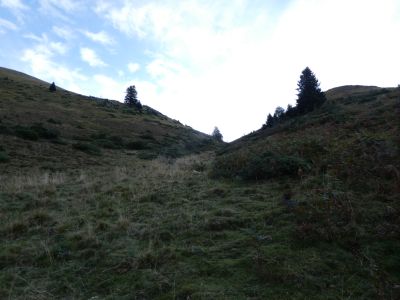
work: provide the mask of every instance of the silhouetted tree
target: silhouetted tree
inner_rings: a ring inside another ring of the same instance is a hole
[[[124,101],[126,105],[130,106],[131,107],[136,107],[138,102],[137,96],[137,92],[135,86],[133,85],[134,86],[129,86],[126,91],[125,101]]]
[[[137,99],[136,108],[141,112],[142,111],[143,107],[140,101],[138,100]]]
[[[222,141],[223,139],[223,137],[219,129],[217,128],[219,127],[215,127],[212,134],[213,138],[217,140],[218,141]]]
[[[54,82],[49,86],[49,91],[51,92],[55,92],[56,90],[56,86]]]
[[[274,118],[277,120],[279,120],[283,118],[285,114],[285,110],[281,107],[279,106],[275,109]]]
[[[272,128],[274,125],[275,121],[272,115],[270,114],[268,114],[266,123],[266,127]]]
[[[296,109],[290,104],[288,104],[285,115],[286,115],[287,118],[293,118],[296,114]]]
[[[298,96],[296,110],[297,113],[302,114],[311,111],[317,107],[322,105],[326,99],[325,94],[321,90],[319,86],[319,82],[313,72],[307,67],[302,71],[298,85],[297,92],[298,90]]]

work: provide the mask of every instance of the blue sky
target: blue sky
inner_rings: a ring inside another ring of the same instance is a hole
[[[122,101],[127,87],[132,84],[136,85],[139,98],[142,102],[181,122],[206,133],[211,133],[215,125],[219,127],[226,141],[230,141],[261,127],[268,113],[273,113],[275,107],[295,103],[297,82],[303,69],[308,65],[318,77],[324,90],[341,85],[354,84],[386,86],[397,86],[400,82],[400,41],[398,37],[400,30],[400,0],[394,0],[195,0],[131,1],[123,0],[0,0],[0,66],[19,70],[79,93]]]

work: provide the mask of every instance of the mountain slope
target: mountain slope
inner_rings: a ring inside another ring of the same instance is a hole
[[[144,157],[153,158],[159,155],[170,157],[176,157],[186,154],[197,152],[210,146],[213,142],[210,136],[201,133],[179,123],[146,106],[141,113],[116,101],[84,96],[67,91],[60,88],[54,93],[48,91],[49,84],[28,75],[1,67],[0,72],[0,144],[10,161],[2,166],[9,169],[33,165],[62,169],[66,167],[79,166],[83,164],[99,164],[121,155],[138,155]]]
[[[250,184],[278,182],[281,193],[280,200],[282,206],[288,209],[286,217],[291,228],[290,242],[299,251],[331,248],[328,254],[341,256],[347,272],[353,272],[354,276],[361,276],[352,284],[359,285],[362,281],[368,285],[375,285],[375,292],[367,293],[369,287],[365,286],[365,294],[356,292],[357,288],[353,285],[355,298],[370,298],[381,297],[387,299],[394,299],[399,296],[400,266],[400,197],[400,88],[360,87],[346,86],[327,91],[327,101],[321,108],[306,115],[284,121],[272,128],[261,129],[226,146],[216,158],[212,172],[213,176],[227,178],[245,180]],[[282,220],[283,216],[268,214],[269,218]],[[333,259],[332,269],[342,264]],[[371,277],[364,275],[370,271]],[[282,251],[280,255],[285,255],[286,251]],[[326,275],[320,274],[321,280]]]
[[[286,121],[271,129],[259,130],[218,150],[220,146],[208,142],[208,137],[183,126],[147,108],[144,114],[125,109],[121,104],[63,92],[52,94],[43,86],[14,79],[1,85],[0,184],[0,299],[400,299],[400,252],[398,119],[399,91],[395,89],[352,87],[337,88],[328,93],[329,101],[318,110],[304,116]],[[189,155],[173,158],[176,153]]]

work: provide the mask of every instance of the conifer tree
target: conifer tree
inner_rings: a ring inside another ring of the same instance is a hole
[[[278,106],[275,110],[274,114],[274,118],[277,120],[281,120],[284,116],[285,115],[285,111],[282,107]]]
[[[285,115],[286,115],[287,118],[291,118],[295,116],[296,112],[295,113],[295,108],[290,104],[288,104]]]
[[[298,85],[297,92],[298,90],[298,96],[296,109],[297,113],[302,114],[309,112],[322,105],[326,99],[324,94],[319,87],[319,83],[316,77],[312,71],[307,67],[302,71]]]
[[[129,106],[130,107],[136,107],[138,103],[137,94],[137,92],[135,86],[133,85],[134,86],[129,86],[126,91],[125,101],[124,99],[125,104]]]
[[[268,114],[266,123],[266,127],[272,128],[273,127],[275,122],[274,123],[274,119],[272,115],[270,114]]]
[[[54,82],[52,82],[52,83],[49,87],[49,91],[51,92],[55,92],[56,90],[56,86]]]
[[[215,127],[212,134],[213,138],[218,141],[222,142],[223,138],[223,137],[219,129],[217,128],[219,127]]]

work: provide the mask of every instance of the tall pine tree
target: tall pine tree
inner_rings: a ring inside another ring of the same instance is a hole
[[[137,92],[135,86],[133,85],[134,86],[129,86],[126,91],[125,102],[125,104],[131,107],[136,107],[138,103],[137,94]]]
[[[319,82],[313,72],[307,67],[302,71],[298,85],[297,92],[298,90],[298,96],[296,110],[297,114],[303,114],[313,110],[318,107],[322,105],[326,99],[325,94],[321,90],[319,86]]]

